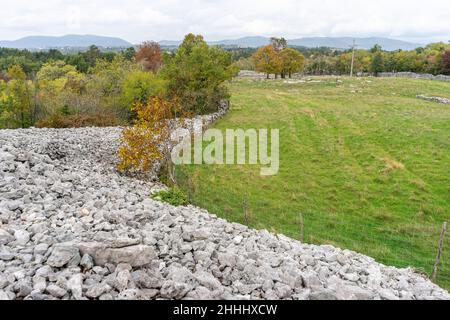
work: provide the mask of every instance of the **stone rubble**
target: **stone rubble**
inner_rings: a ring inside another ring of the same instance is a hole
[[[417,95],[417,98],[420,99],[432,102],[436,102],[442,104],[450,105],[450,99],[439,97],[433,97],[422,95]]]
[[[121,128],[83,128],[77,129],[0,130],[0,300],[85,299],[111,300],[116,299],[396,299],[450,299],[448,293],[411,269],[398,269],[385,266],[366,256],[332,247],[303,244],[283,236],[250,229],[245,226],[228,222],[194,206],[175,207],[150,200],[151,192],[165,187],[159,183],[120,175],[115,171],[116,153]]]

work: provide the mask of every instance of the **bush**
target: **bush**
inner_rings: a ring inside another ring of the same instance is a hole
[[[162,95],[165,93],[165,81],[157,77],[155,74],[148,72],[138,70],[130,73],[126,77],[123,86],[123,90],[122,97],[123,103],[130,108],[137,103],[146,103],[148,99],[155,96]]]
[[[170,120],[181,115],[179,111],[180,108],[177,100],[169,100],[159,97],[153,97],[144,104],[138,103],[132,108],[137,118],[133,127],[125,128],[122,133],[118,154],[119,158],[118,170],[122,172],[138,171],[145,172],[151,170],[158,161],[166,162],[170,153],[166,142],[169,140],[172,122]]]
[[[164,202],[174,206],[184,206],[189,204],[189,202],[186,195],[178,187],[174,187],[167,190],[163,190],[156,193],[152,195],[152,199]]]
[[[92,127],[104,127],[117,126],[122,124],[116,116],[112,113],[104,113],[88,114],[78,114],[72,115],[54,114],[44,119],[37,122],[36,127],[41,128],[69,128]]]

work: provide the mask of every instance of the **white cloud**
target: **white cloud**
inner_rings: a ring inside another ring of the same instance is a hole
[[[143,26],[150,25],[156,26],[161,25],[166,25],[181,22],[179,19],[165,14],[161,12],[149,8],[145,8],[140,14],[139,12],[139,18],[140,22]]]
[[[440,39],[450,40],[450,7],[447,0],[429,0],[425,2],[417,0],[378,0],[374,2],[355,0],[196,0],[189,1],[177,0],[156,1],[152,0],[130,0],[126,2],[117,0],[43,0],[36,2],[21,0],[0,0],[0,39],[13,39],[32,34],[43,34],[60,35],[74,32],[118,36],[133,42],[139,42],[145,40],[178,39],[188,32],[202,33],[208,39],[213,40],[250,35],[298,37],[305,36],[388,36],[400,38],[420,40],[424,42]]]

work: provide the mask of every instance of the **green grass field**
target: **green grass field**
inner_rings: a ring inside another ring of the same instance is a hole
[[[419,100],[415,95],[424,94],[450,98],[450,83],[409,79],[367,78],[360,79],[321,77],[306,82],[288,83],[282,80],[260,80],[238,79],[231,84],[231,111],[213,127],[220,129],[233,128],[280,128],[280,170],[278,175],[271,177],[260,177],[259,166],[246,165],[242,166],[179,166],[177,170],[179,184],[188,192],[187,176],[191,177],[194,203],[228,220],[245,223],[243,202],[246,197],[250,226],[300,239],[300,212],[304,220],[304,242],[318,244],[331,244],[372,256],[379,262],[399,267],[412,266],[430,275],[434,263],[442,223],[450,219],[450,106]],[[447,235],[437,283],[450,289],[450,234]]]

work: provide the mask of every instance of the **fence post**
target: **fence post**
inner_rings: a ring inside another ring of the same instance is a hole
[[[191,176],[188,176],[188,199],[190,204],[192,204],[193,196],[193,189],[192,191],[193,186]]]
[[[432,276],[432,281],[435,282],[437,277],[438,266],[439,266],[441,258],[442,253],[443,243],[447,227],[447,222],[444,222],[442,228],[439,241],[438,247],[438,251],[433,269]]]
[[[244,193],[243,205],[243,209],[244,219],[246,225],[249,226],[249,220],[247,210],[247,195],[248,194]]]
[[[299,218],[300,228],[300,240],[303,244],[304,240],[304,221],[303,214],[300,212],[299,216],[300,220]]]

